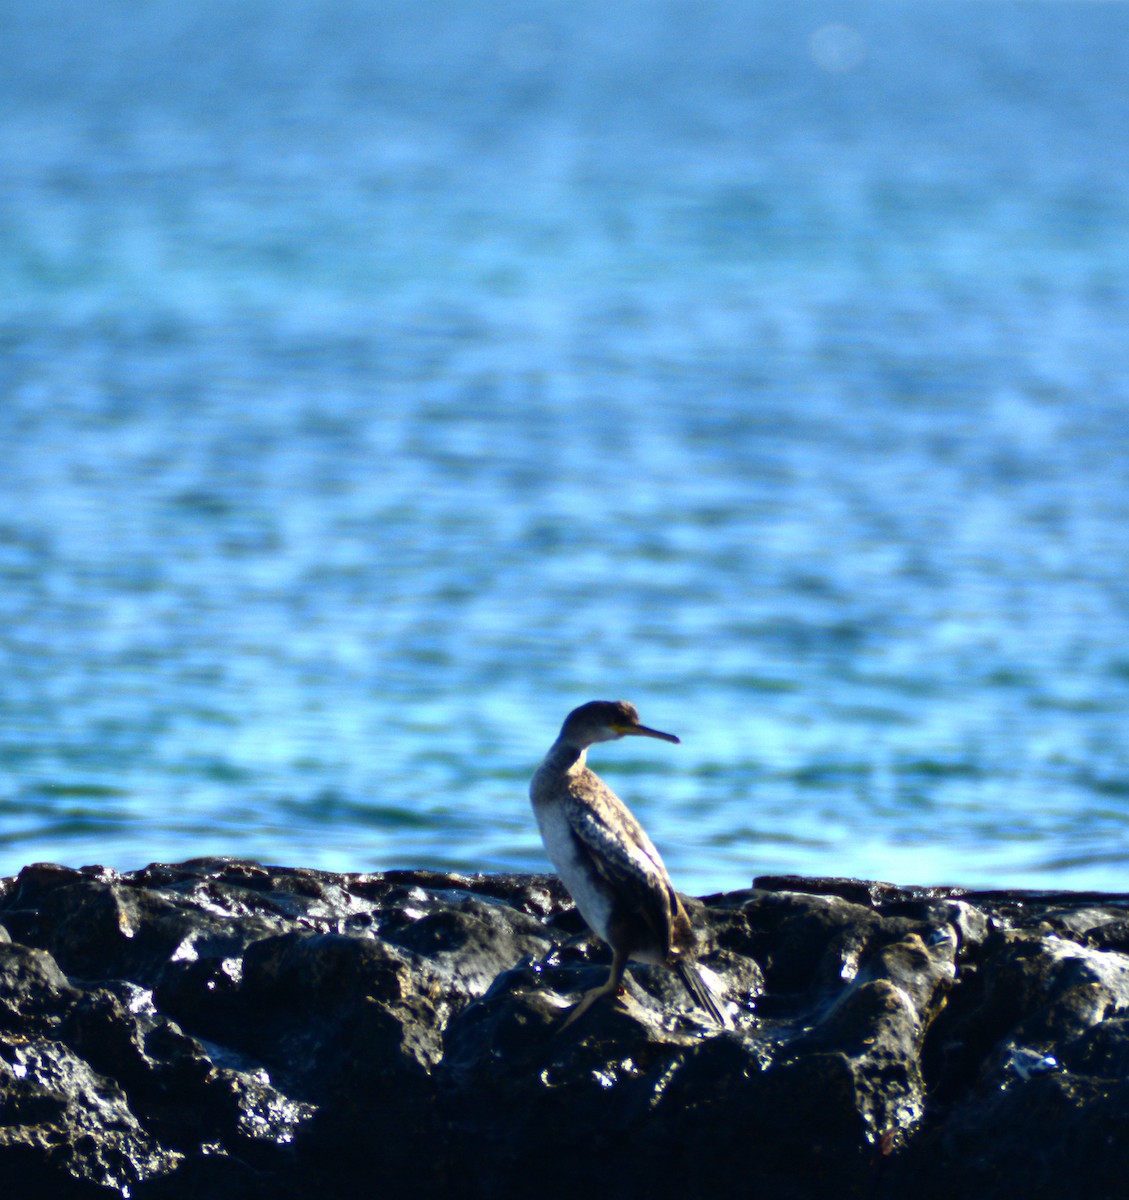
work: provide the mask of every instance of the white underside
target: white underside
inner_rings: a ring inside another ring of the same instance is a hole
[[[612,904],[606,889],[598,883],[594,883],[587,864],[578,852],[563,806],[552,804],[535,807],[535,814],[546,851],[553,866],[589,927],[607,943]],[[636,961],[661,965],[665,960],[661,955],[633,952],[631,958]]]
[[[598,885],[594,886],[586,866],[577,852],[572,833],[562,806],[554,804],[535,809],[535,814],[547,854],[555,870],[590,928],[606,941],[611,912],[611,903],[605,890]]]

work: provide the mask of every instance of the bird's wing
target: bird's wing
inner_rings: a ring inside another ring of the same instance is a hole
[[[678,901],[660,855],[636,819],[610,789],[597,780],[598,787],[590,784],[582,801],[570,798],[567,817],[579,847],[596,871],[608,881],[624,906],[650,928],[666,954],[670,949],[673,917]]]

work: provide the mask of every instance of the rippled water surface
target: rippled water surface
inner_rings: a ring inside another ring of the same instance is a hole
[[[742,886],[756,873],[790,871],[949,882],[1127,888],[1129,807],[1129,6],[1118,3],[769,4],[728,2],[534,5],[296,0],[90,5],[47,0],[0,12],[0,872],[40,859],[121,866],[221,852],[344,870],[432,864],[475,869],[541,868],[545,863],[525,798],[528,777],[570,707],[592,697],[626,698],[684,742],[600,746],[592,762],[636,809],[687,891]]]

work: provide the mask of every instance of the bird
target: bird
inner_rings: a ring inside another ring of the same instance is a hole
[[[675,968],[692,998],[722,1026],[727,1024],[717,1001],[695,968],[698,939],[657,849],[630,810],[586,764],[587,750],[595,744],[631,736],[649,737],[679,744],[679,737],[642,725],[636,707],[624,701],[596,701],[582,704],[567,715],[559,735],[533,775],[529,796],[547,855],[588,926],[612,949],[612,965],[606,982],[586,992],[560,1028],[573,1023],[602,997],[618,993],[629,960]]]

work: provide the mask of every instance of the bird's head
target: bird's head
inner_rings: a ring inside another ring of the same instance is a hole
[[[641,736],[655,738],[678,744],[680,739],[674,735],[646,727],[640,723],[638,713],[634,706],[624,701],[591,701],[573,710],[566,718],[558,740],[582,750],[593,744],[629,736]]]

